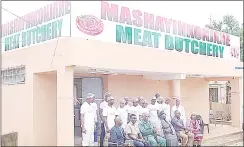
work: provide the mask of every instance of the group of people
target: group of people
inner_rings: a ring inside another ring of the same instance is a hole
[[[99,116],[101,119],[101,125],[100,146],[103,146],[105,136],[108,136],[109,145],[115,145],[123,146],[128,140],[132,142],[134,146],[178,146],[180,141],[182,146],[201,146],[201,142],[203,137],[203,132],[199,123],[196,118],[196,114],[192,113],[191,117],[188,122],[186,119],[184,107],[180,104],[180,100],[176,98],[176,103],[171,109],[170,102],[170,98],[162,98],[158,92],[152,99],[150,105],[143,97],[133,98],[131,107],[129,104],[129,99],[127,96],[121,100],[118,108],[115,108],[114,103],[114,98],[111,93],[104,93],[104,101],[100,104],[99,109],[95,101],[95,95],[89,92],[86,97],[86,102],[82,103],[80,111],[81,115],[82,139],[82,146],[93,146],[96,138],[94,140],[94,130],[96,130],[98,124],[97,121]]]

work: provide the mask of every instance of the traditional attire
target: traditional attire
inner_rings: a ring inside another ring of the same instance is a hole
[[[194,134],[194,141],[201,141],[203,138],[203,134],[202,134],[200,126],[197,120],[191,120],[193,119],[189,120],[188,126],[193,134]]]
[[[151,146],[158,146],[158,145],[162,147],[165,146],[166,146],[166,139],[163,138],[159,136],[153,131],[153,127],[151,123],[150,122],[142,121],[139,124],[139,129],[144,139],[148,141]]]
[[[167,141],[167,146],[178,146],[178,140],[175,130],[172,125],[171,123],[166,120],[162,119],[161,121],[162,131],[162,135],[163,133]]]
[[[93,146],[94,144],[94,132],[95,120],[94,122],[95,118],[94,111],[92,106],[86,102],[84,102],[81,107],[80,109],[80,113],[84,115],[84,121],[83,119],[85,130],[86,128],[86,133],[82,133],[83,140],[82,141],[82,145],[85,146]]]

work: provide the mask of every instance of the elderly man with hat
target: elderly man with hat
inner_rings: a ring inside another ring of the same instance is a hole
[[[84,146],[93,146],[94,144],[94,133],[95,119],[95,115],[92,104],[94,100],[95,96],[94,94],[90,93],[89,92],[86,96],[86,102],[83,103],[80,109],[81,117],[82,136],[83,137],[82,144]]]

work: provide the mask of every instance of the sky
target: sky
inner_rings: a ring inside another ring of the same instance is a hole
[[[112,3],[120,4],[126,6],[130,8],[134,8],[151,13],[169,18],[172,18],[176,20],[180,20],[190,24],[197,25],[202,27],[210,22],[209,20],[210,16],[214,19],[220,20],[223,15],[229,14],[235,16],[237,20],[241,23],[243,22],[243,1],[152,1],[141,1],[143,2],[135,1],[115,1]],[[2,1],[2,7],[20,16],[27,14],[52,2],[49,1]],[[3,24],[7,22],[16,18],[16,17],[3,10],[2,11],[2,22]]]

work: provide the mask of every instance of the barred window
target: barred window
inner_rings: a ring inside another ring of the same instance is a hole
[[[26,83],[25,82],[25,66],[16,66],[18,67],[13,67],[5,69],[4,68],[1,72],[2,84],[7,85],[22,84]]]

